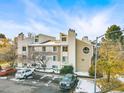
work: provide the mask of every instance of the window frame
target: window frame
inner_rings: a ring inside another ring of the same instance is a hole
[[[24,47],[23,45],[22,50],[22,51],[26,51],[27,50],[25,45]]]
[[[54,55],[53,57],[53,61],[57,61],[57,56]]]
[[[67,62],[67,56],[62,56],[62,62]],[[64,57],[64,61],[63,59]]]
[[[57,51],[57,47],[55,46],[53,46],[53,52],[56,52]]]
[[[39,39],[37,38],[35,38],[35,42],[39,42]]]
[[[46,46],[42,46],[42,51],[45,52],[46,50]]]
[[[62,52],[68,52],[68,46],[63,46],[62,48]]]
[[[83,53],[88,54],[90,51],[89,47],[84,47],[83,49]]]
[[[67,37],[62,37],[62,39],[60,39],[64,42],[67,41]]]

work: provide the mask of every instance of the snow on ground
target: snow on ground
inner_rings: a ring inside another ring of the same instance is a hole
[[[57,78],[62,78],[62,76],[54,75],[52,79],[53,80],[55,80]]]
[[[119,77],[118,80],[121,80],[119,81],[124,82],[124,78],[123,77]]]
[[[49,86],[52,81],[50,80],[49,82],[45,84],[45,86]]]
[[[94,93],[94,83],[92,81],[83,79],[80,79],[76,88],[75,91],[77,93],[83,92],[88,93]],[[96,91],[99,92],[101,90],[97,87],[96,86]]]
[[[33,85],[34,84],[38,83],[36,81],[32,81]]]
[[[89,78],[89,73],[87,72],[75,72],[75,74],[77,74],[79,76],[88,76]]]
[[[53,72],[53,70],[51,69],[46,69],[45,71],[42,69],[35,69],[36,71],[43,72]]]
[[[46,77],[54,77],[52,75],[47,74],[43,75],[40,79],[42,79]]]
[[[9,80],[16,81],[24,81],[24,79],[19,80],[21,79],[12,78]]]
[[[7,79],[7,77],[0,77],[0,79]]]
[[[34,71],[35,68],[23,67],[16,67],[17,70],[22,70],[29,69],[33,71]]]
[[[46,77],[44,74],[40,79],[42,79]]]
[[[60,73],[60,71],[59,70],[49,69],[44,70],[42,69],[35,69],[36,71],[43,72],[52,73],[52,72],[56,73]]]

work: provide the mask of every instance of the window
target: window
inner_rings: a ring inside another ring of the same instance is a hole
[[[67,62],[67,56],[63,56],[62,59],[63,62]]]
[[[38,42],[39,41],[36,37],[35,40],[35,42]]]
[[[26,47],[22,47],[22,51],[26,51]]]
[[[42,51],[46,51],[46,47],[44,45],[42,48]]]
[[[62,50],[64,51],[62,52],[67,52],[68,51],[68,47],[67,46],[63,46]]]
[[[56,56],[53,56],[53,61],[56,61]]]
[[[57,51],[57,47],[55,46],[53,46],[53,51]]]
[[[62,41],[66,41],[66,37],[62,37]]]
[[[84,53],[87,54],[88,54],[90,49],[88,47],[84,47],[83,50]]]
[[[52,65],[52,68],[58,68],[58,66],[54,65]]]

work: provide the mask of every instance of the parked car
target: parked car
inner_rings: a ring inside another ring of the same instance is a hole
[[[21,79],[26,78],[32,75],[34,70],[28,69],[29,68],[25,69],[22,69],[17,71],[15,75],[15,78]]]
[[[62,79],[59,84],[60,88],[63,89],[72,89],[70,88],[74,87],[75,84],[77,84],[78,80],[76,75],[70,74],[66,74]]]
[[[6,76],[12,74],[16,72],[16,69],[12,68],[8,68],[0,70],[0,76]]]

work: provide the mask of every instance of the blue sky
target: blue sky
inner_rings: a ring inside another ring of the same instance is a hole
[[[115,24],[120,25],[123,29],[124,27],[124,11],[123,13],[124,7],[124,0],[0,0],[0,32],[5,34],[6,35],[10,38],[16,37],[18,33],[23,32],[26,34],[29,32],[31,32],[35,34],[41,33],[56,36],[61,32],[67,33],[68,29],[71,28],[76,30],[78,37],[79,38],[80,38],[84,36],[89,36],[90,39],[96,39],[94,38],[106,32],[107,27],[113,24]]]

